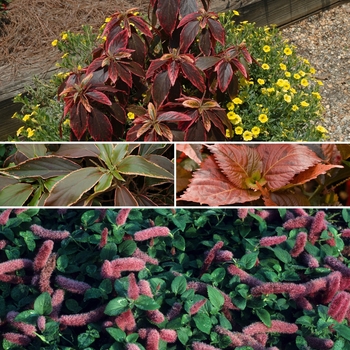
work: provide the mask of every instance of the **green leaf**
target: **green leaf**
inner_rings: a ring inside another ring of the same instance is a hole
[[[68,259],[67,255],[62,255],[58,257],[56,265],[57,269],[62,272],[65,272],[65,270],[67,267],[69,263],[69,257]]]
[[[334,342],[334,346],[333,346],[332,350],[344,350],[345,348],[345,343],[344,339],[340,338],[338,339]]]
[[[186,244],[184,237],[181,235],[175,235],[175,236],[172,242],[173,246],[178,249],[185,252]]]
[[[256,313],[259,318],[267,327],[271,327],[271,320],[269,312],[264,309],[256,309]]]
[[[187,286],[187,282],[185,277],[181,276],[177,276],[172,282],[171,285],[171,289],[172,291],[175,295],[184,293],[186,290]]]
[[[50,206],[52,205],[57,206],[69,206],[75,203],[100,180],[104,173],[98,168],[94,167],[87,167],[72,172],[64,177],[63,179],[56,183],[48,197],[45,202],[45,205]]]
[[[36,249],[36,244],[35,242],[33,233],[30,231],[23,231],[19,233],[23,238],[26,244],[29,251],[34,251],[35,247]]]
[[[94,193],[104,192],[105,191],[109,189],[112,183],[113,177],[114,176],[110,173],[105,173],[100,179],[96,186],[94,188]]]
[[[40,315],[49,315],[52,311],[51,298],[48,292],[45,292],[43,293],[37,297],[34,303],[34,310]]]
[[[111,293],[113,289],[113,287],[111,281],[109,279],[105,279],[100,283],[99,288],[100,290],[107,294]]]
[[[134,252],[136,250],[137,246],[136,242],[132,240],[126,240],[119,245],[118,246],[118,250],[120,254],[121,255],[127,257],[131,256]]]
[[[86,228],[94,224],[99,217],[100,216],[100,212],[96,210],[86,210],[81,217],[81,222],[83,226],[84,227]]]
[[[113,168],[113,164],[111,159],[112,155],[113,147],[112,145],[107,143],[102,143],[104,144],[96,144],[96,146],[99,150],[100,151],[99,158],[104,161],[108,168]]]
[[[113,338],[115,340],[118,342],[122,342],[124,341],[126,337],[126,333],[120,329],[116,328],[109,327],[111,328],[106,328],[106,330]]]
[[[140,156],[128,156],[122,160],[118,165],[117,169],[120,173],[134,175],[138,175],[151,177],[168,179],[172,180],[174,177],[173,173],[169,172],[155,164],[147,160]]]
[[[289,253],[285,250],[278,246],[274,248],[273,249],[274,253],[277,258],[281,261],[285,263],[289,263],[291,261],[291,257]]]
[[[91,299],[97,299],[102,297],[103,293],[100,289],[95,288],[91,288],[87,290],[84,295],[84,302]]]
[[[110,316],[115,316],[119,315],[129,309],[129,301],[125,298],[121,297],[117,297],[117,298],[112,299],[107,305],[105,309],[104,313]]]
[[[75,299],[68,299],[66,300],[65,301],[65,306],[73,313],[79,313],[82,309],[82,308],[79,304]]]
[[[226,270],[223,268],[222,267],[215,269],[211,274],[211,278],[213,282],[218,284],[219,283],[225,278],[226,274]]]
[[[132,343],[136,342],[139,337],[138,333],[133,333],[129,334],[126,338],[126,340],[128,343]]]
[[[117,245],[114,243],[108,243],[101,249],[100,256],[102,260],[113,260],[113,259],[117,253]]]
[[[299,324],[304,325],[308,327],[313,323],[313,319],[309,316],[304,315],[300,317],[294,322],[297,324]]]
[[[192,333],[190,330],[183,327],[181,327],[181,328],[177,330],[177,336],[180,342],[185,346],[189,339],[188,331],[190,331]]]
[[[19,322],[23,322],[31,324],[36,324],[37,319],[40,315],[39,313],[34,310],[26,310],[21,312],[15,317],[15,321]]]
[[[240,267],[244,269],[250,269],[255,266],[258,255],[258,252],[253,252],[255,253],[248,253],[242,256],[242,257],[239,262]]]
[[[32,185],[24,183],[15,183],[17,184],[9,185],[7,186],[0,191],[0,206],[23,206],[29,197],[32,193],[34,189]]]
[[[125,156],[127,154],[129,145],[126,143],[120,143],[116,145],[115,145],[112,151],[112,155],[111,158],[113,166],[115,166],[119,164],[120,162]]]
[[[81,333],[83,334],[79,334],[77,340],[78,338],[78,348],[81,349],[85,349],[95,341],[95,338],[88,333]]]
[[[220,310],[224,303],[224,298],[220,291],[213,287],[209,285],[207,288],[208,295],[209,299],[212,304],[216,309]]]
[[[138,299],[135,300],[135,306],[143,310],[154,310],[159,309],[160,305],[152,298],[145,295],[140,295]]]
[[[350,342],[350,327],[346,325],[342,324],[334,324],[333,327],[338,334],[339,335],[347,340],[349,340]]]
[[[202,312],[198,312],[193,318],[194,321],[198,329],[203,332],[207,334],[210,334],[210,331],[212,327],[212,325],[210,317],[206,314]]]

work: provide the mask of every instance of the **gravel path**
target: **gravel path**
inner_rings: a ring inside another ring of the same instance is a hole
[[[325,108],[323,125],[329,130],[329,139],[326,141],[339,142],[350,141],[350,2],[342,5],[315,15],[292,25],[282,30],[283,36],[296,46],[299,54],[308,59],[315,68],[317,72],[316,77],[324,83],[321,91],[323,107]]]

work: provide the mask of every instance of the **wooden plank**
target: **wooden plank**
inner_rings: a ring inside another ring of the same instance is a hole
[[[237,9],[240,13],[239,21],[245,21],[254,22],[259,26],[275,24],[278,26],[282,26],[288,23],[298,20],[318,11],[343,3],[348,1],[340,0],[263,0],[252,2],[242,7],[237,5],[237,1],[223,0],[214,0],[211,7],[214,11],[219,12]]]
[[[14,113],[20,111],[22,104],[18,103],[14,104],[10,98],[9,100],[1,101],[0,104],[0,140],[3,141],[8,140],[8,135],[14,135],[18,129],[24,124],[20,120],[11,118]]]

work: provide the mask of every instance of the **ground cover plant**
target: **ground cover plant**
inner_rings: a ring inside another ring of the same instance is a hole
[[[68,68],[68,78],[65,71],[58,76],[64,81],[59,90],[58,100],[53,99],[46,111],[46,120],[54,118],[58,122],[56,111],[60,108],[63,113],[61,122],[65,139],[70,127],[72,140],[143,140],[147,141],[178,140],[305,140],[322,140],[326,132],[320,123],[321,106],[319,102],[320,96],[314,74],[314,69],[298,57],[289,46],[284,43],[276,29],[260,28],[244,23],[236,25],[232,17],[237,11],[224,15],[219,15],[210,11],[210,0],[201,1],[203,9],[197,8],[196,1],[177,0],[170,5],[165,1],[150,1],[149,15],[139,14],[135,8],[125,12],[117,11],[106,19],[96,43],[97,48],[91,52],[91,46],[74,41],[74,35],[68,31],[52,43],[62,51],[64,64],[60,66]],[[40,103],[26,103],[23,112],[15,115],[27,124],[17,132],[17,137],[33,140],[42,140],[46,131],[37,115],[32,119],[32,107]],[[74,49],[75,45],[83,50],[76,50],[75,55],[91,59],[81,64],[74,62]],[[293,76],[292,80],[286,79],[286,73]],[[57,78],[53,85],[58,86]]]
[[[235,205],[242,202],[246,205],[289,206],[305,206],[340,205],[337,193],[337,188],[349,180],[350,172],[348,159],[350,155],[349,145],[317,144],[302,145],[296,144],[259,144],[255,145],[229,144],[202,145],[177,144],[177,188],[179,203],[184,205],[203,204],[212,206]]]
[[[255,210],[241,209],[179,210],[161,209],[106,209],[100,210],[8,209],[0,212],[0,290],[0,321],[2,348],[7,349],[174,349],[214,350],[232,348],[242,350],[347,349],[350,345],[349,243],[350,231],[350,213],[348,209],[319,211],[298,209]]]
[[[34,144],[15,144],[8,157],[4,160],[0,169],[1,188],[0,195],[0,206],[69,206],[73,205],[86,206],[141,206],[174,205],[173,177],[174,179],[173,162],[174,153],[172,145],[156,144],[134,144],[120,143],[118,144]]]

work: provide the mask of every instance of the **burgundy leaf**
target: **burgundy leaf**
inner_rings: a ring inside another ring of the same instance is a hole
[[[175,29],[179,11],[180,5],[180,0],[158,0],[157,16],[160,24],[163,28],[166,33],[166,34],[171,35]]]
[[[246,79],[249,79],[249,75],[245,67],[238,59],[234,58],[231,61],[234,66],[237,67],[237,68]]]
[[[115,190],[114,201],[114,205],[117,206],[127,207],[130,206],[138,206],[138,204],[136,200],[129,190],[126,187],[122,186],[121,187],[117,187]]]
[[[178,78],[179,70],[179,65],[176,61],[172,61],[168,66],[168,76],[171,84],[173,87],[175,83],[177,78]]]
[[[128,18],[131,24],[132,22],[138,30],[139,29],[142,33],[151,38],[153,37],[153,35],[149,28],[148,24],[145,21],[145,20],[140,17],[136,16],[132,16]]]
[[[91,114],[89,114],[88,119],[88,130],[92,138],[96,141],[111,141],[113,131],[112,126],[107,116],[102,112],[95,108],[94,107]]]
[[[157,119],[158,119],[159,122],[164,121],[176,122],[179,121],[188,121],[192,120],[190,116],[186,114],[178,112],[174,112],[170,111],[171,112],[165,112],[160,114]]]
[[[219,87],[222,92],[226,91],[234,73],[233,71],[230,63],[225,61],[221,61],[215,68],[215,71],[217,71],[218,79],[218,83]]]
[[[121,62],[116,65],[118,70],[119,78],[123,81],[131,88],[132,86],[132,77],[131,73],[122,62]]]
[[[120,32],[110,41],[108,46],[107,49],[109,53],[113,55],[118,50],[126,48],[128,43],[128,31],[125,29]]]
[[[182,62],[181,64],[181,68],[184,75],[186,79],[187,79],[202,92],[204,92],[205,88],[205,84],[204,79],[199,69],[195,66],[194,65],[187,62]]]
[[[146,74],[146,79],[152,78],[157,70],[161,68],[162,66],[166,64],[166,61],[164,60],[158,59],[151,61],[151,62]]]
[[[104,93],[94,90],[86,93],[87,96],[96,101],[103,104],[107,105],[111,105],[112,103],[109,99]]]
[[[219,42],[223,45],[225,44],[225,31],[223,27],[219,21],[211,18],[208,19],[208,24],[210,31],[211,35],[215,38],[215,40]]]
[[[79,141],[80,141],[86,131],[87,127],[87,119],[89,114],[88,113],[83,106],[79,103],[78,105],[73,105],[70,111],[70,126],[74,134]]]
[[[196,67],[203,71],[217,64],[221,59],[221,58],[213,56],[206,56],[204,57],[200,57],[196,59]]]
[[[180,36],[180,46],[181,52],[187,52],[188,49],[195,39],[198,33],[199,29],[199,23],[196,19],[196,21],[192,21],[186,24],[182,30]]]
[[[206,29],[208,28],[204,28],[201,32],[199,39],[199,46],[201,51],[205,56],[209,56],[210,55],[213,48],[211,43],[210,32]]]
[[[166,98],[169,92],[171,85],[167,70],[162,72],[157,74],[154,80],[152,88],[152,96],[155,103],[158,106],[162,104]]]

